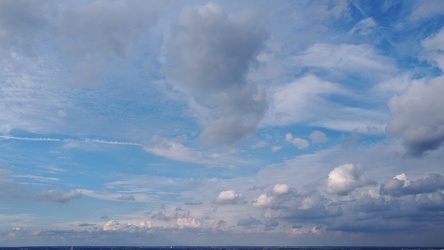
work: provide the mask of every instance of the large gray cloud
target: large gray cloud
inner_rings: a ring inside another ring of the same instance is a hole
[[[387,125],[387,133],[392,136],[397,136],[401,137],[406,148],[409,154],[416,156],[420,156],[427,151],[433,150],[439,148],[444,142],[444,108],[444,99],[441,97],[444,92],[444,77],[442,76],[433,79],[427,82],[420,80],[412,82],[405,92],[397,96],[395,96],[389,100],[389,107],[393,117],[392,121]]]
[[[46,1],[39,3],[24,0],[10,1],[6,0],[0,2],[0,43],[1,41],[0,51],[4,53],[3,56],[9,57],[11,52],[19,53],[23,53],[29,56],[33,55],[35,52],[35,43],[37,39],[42,39],[42,33],[50,28],[50,22],[47,17],[48,11],[51,10],[53,1]]]
[[[414,180],[410,180],[403,174],[397,176],[391,180],[381,185],[381,194],[388,194],[393,196],[410,195],[422,194],[431,193],[444,189],[444,177],[439,174],[435,173],[431,174],[427,177]]]
[[[259,23],[257,18],[247,14],[235,16],[228,16],[219,5],[211,3],[199,8],[186,10],[183,14],[179,24],[175,27],[169,46],[169,54],[172,64],[169,73],[175,87],[181,91],[191,95],[193,99],[193,107],[204,111],[199,114],[204,127],[201,137],[206,141],[213,144],[231,144],[249,135],[253,134],[266,109],[264,92],[254,84],[246,81],[246,75],[267,38],[267,33]]]

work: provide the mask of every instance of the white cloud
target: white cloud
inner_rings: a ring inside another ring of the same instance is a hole
[[[319,206],[320,202],[319,197],[317,196],[312,196],[304,198],[301,202],[301,209],[306,210],[308,210],[316,207]]]
[[[368,17],[360,21],[351,29],[350,33],[359,33],[365,35],[366,35],[372,31],[372,27],[373,29],[376,25],[376,24],[375,20],[371,17]]]
[[[201,224],[199,220],[195,218],[183,217],[179,218],[177,218],[176,223],[178,226],[182,228],[187,227],[196,228],[201,226]]]
[[[269,89],[267,95],[270,99],[269,102],[269,107],[265,124],[283,125],[305,121],[314,119],[314,116],[329,106],[328,101],[323,98],[330,94],[338,94],[342,92],[341,88],[334,84],[320,79],[317,76],[309,75],[284,85]]]
[[[239,201],[243,200],[243,198],[242,194],[237,193],[233,190],[226,190],[228,191],[223,191],[219,193],[219,194],[214,201],[215,204],[234,204],[239,202]]]
[[[392,121],[388,124],[387,129],[388,135],[401,137],[405,146],[410,154],[417,156],[423,155],[427,151],[434,150],[440,147],[444,141],[444,109],[441,108],[444,106],[444,100],[441,95],[444,91],[444,85],[442,84],[444,77],[442,76],[433,79],[426,83],[424,80],[419,80],[413,81],[406,91],[399,95],[395,96],[390,99],[388,104],[392,115]]]
[[[322,132],[317,130],[315,131],[314,131],[310,134],[310,138],[312,143],[324,143],[328,141],[328,140],[327,136]]]
[[[444,48],[444,29],[441,29],[438,33],[432,36],[427,38],[422,41],[422,44],[426,51],[426,55],[430,60],[434,61],[441,70],[442,71],[444,71],[444,52],[443,54]]]
[[[264,207],[268,207],[272,205],[273,205],[274,201],[274,197],[270,196],[268,196],[265,194],[261,194],[260,196],[253,201],[253,206],[260,207],[260,208]]]
[[[109,221],[103,225],[102,230],[105,231],[119,231],[134,232],[145,232],[149,229],[151,228],[151,222],[144,222],[138,223],[138,225],[130,223],[126,223],[124,224],[119,222],[115,220],[111,220]]]
[[[115,231],[120,230],[121,226],[117,221],[113,220],[112,221],[108,221],[108,222],[104,224],[103,229],[105,231]]]
[[[3,110],[0,119],[0,132],[8,133],[14,129],[20,129],[33,132],[45,132],[57,130],[57,126],[61,126],[61,121],[65,118],[61,114],[72,106],[72,100],[68,97],[67,93],[62,91],[60,86],[46,83],[50,77],[48,73],[43,70],[39,62],[35,62],[21,56],[17,56],[18,69],[14,68],[14,64],[3,58],[0,59],[0,80],[2,83],[0,86],[0,109]]]
[[[34,181],[47,183],[52,182],[59,182],[60,180],[59,178],[53,177],[49,177],[33,175],[12,175],[12,177],[18,178],[22,178],[34,180]]]
[[[312,234],[318,235],[321,234],[320,228],[316,227],[312,226],[314,227],[300,227],[292,228],[290,231],[291,234],[294,235]]]
[[[357,73],[369,77],[374,76],[375,72],[379,72],[377,78],[383,78],[383,76],[389,76],[392,72],[396,71],[396,69],[387,57],[379,55],[371,45],[365,45],[342,44],[336,45],[319,43],[313,45],[302,54],[294,59],[304,66],[322,68],[320,69],[329,70],[334,73],[338,71],[348,74]]]
[[[349,97],[353,99],[358,97],[352,95],[352,91],[338,84],[327,81],[313,75],[307,75],[293,81],[293,82],[275,87],[269,89],[267,93],[269,100],[269,107],[266,115],[263,124],[268,126],[275,125],[285,125],[301,123],[310,124],[335,130],[346,131],[358,131],[361,133],[369,133],[368,127],[372,127],[383,128],[389,117],[384,110],[360,108],[356,105],[352,107],[344,105],[341,101],[333,101],[329,97],[343,97],[346,101]],[[369,100],[368,97],[361,96],[358,100],[362,100],[363,104]],[[376,99],[382,103],[385,103],[386,99]],[[378,132],[382,133],[384,129],[379,129]],[[374,102],[377,95],[370,101]]]
[[[349,163],[342,165],[338,166],[331,171],[328,175],[326,190],[328,193],[335,194],[347,194],[357,188],[366,185],[374,183],[362,177],[361,178],[361,173],[359,168],[353,164]]]
[[[439,1],[433,0],[420,0],[422,1],[418,1],[414,2],[414,6],[412,7],[412,11],[409,17],[409,19],[415,20],[425,18],[429,18],[433,17],[437,15],[441,15],[444,11],[444,6],[440,4],[439,5]]]
[[[179,137],[173,140],[159,137],[155,136],[153,140],[153,145],[145,146],[145,150],[154,154],[170,159],[178,161],[186,162],[199,163],[209,163],[205,159],[203,154],[188,147],[185,146],[180,142],[185,140],[187,138]]]
[[[298,148],[299,149],[303,149],[309,147],[310,144],[309,141],[306,140],[301,138],[293,137],[291,133],[287,133],[285,137],[286,141],[292,144]]]
[[[273,193],[277,195],[281,195],[285,194],[289,192],[289,186],[285,184],[276,184],[273,188]]]

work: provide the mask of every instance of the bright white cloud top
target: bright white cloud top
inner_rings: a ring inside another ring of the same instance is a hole
[[[444,144],[444,3],[438,0],[410,1],[229,1],[50,1],[4,0],[0,3],[0,242],[1,246],[46,245],[246,245],[444,245],[444,172],[443,168]]]

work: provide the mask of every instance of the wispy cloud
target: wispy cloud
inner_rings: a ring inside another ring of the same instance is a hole
[[[143,145],[139,143],[120,141],[116,141],[97,139],[86,138],[84,139],[63,139],[59,138],[39,137],[24,137],[5,135],[0,135],[0,139],[8,140],[29,141],[37,141],[50,142],[77,143],[79,142],[84,143],[94,143],[112,145],[120,145],[137,146],[141,146]]]

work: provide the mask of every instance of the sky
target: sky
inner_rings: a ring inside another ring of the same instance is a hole
[[[444,215],[444,2],[439,0],[403,1],[284,1],[191,1],[103,1],[1,0],[0,5],[0,246],[51,245],[187,245],[364,246],[444,246]]]

